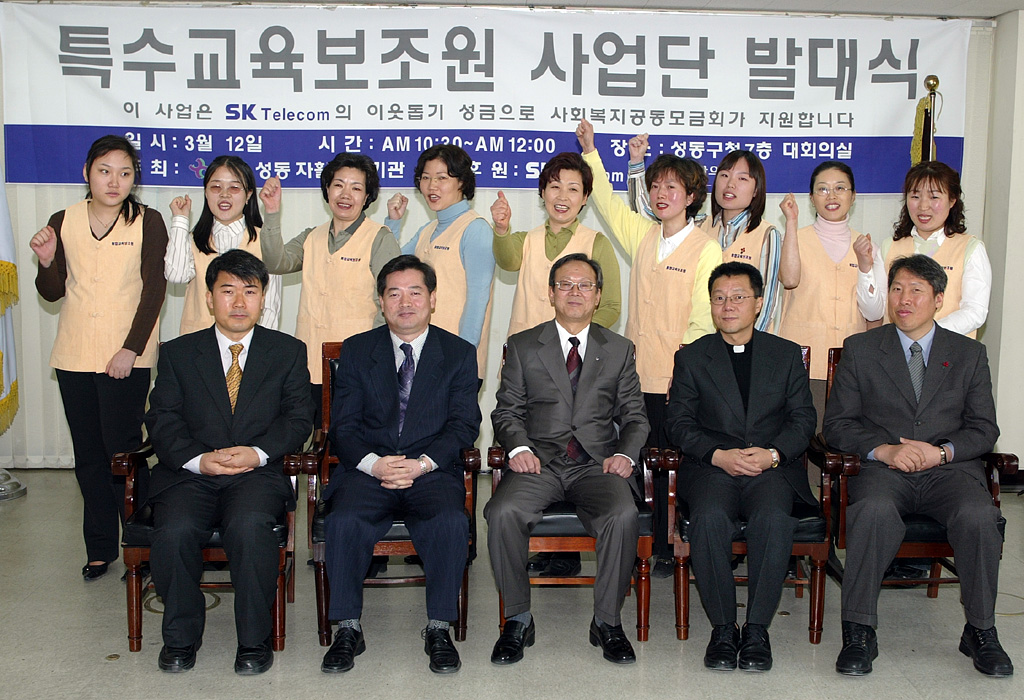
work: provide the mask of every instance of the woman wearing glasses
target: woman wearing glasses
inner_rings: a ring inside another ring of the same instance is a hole
[[[213,160],[204,173],[204,199],[202,212],[195,227],[189,236],[188,226],[192,203],[188,195],[176,197],[171,203],[172,218],[164,264],[164,275],[168,282],[187,284],[179,330],[180,335],[208,328],[213,324],[212,313],[206,305],[205,273],[210,261],[218,255],[231,249],[240,248],[262,258],[259,240],[260,230],[264,223],[260,213],[255,191],[255,176],[246,162],[235,156],[219,156]],[[266,291],[265,304],[259,324],[275,330],[279,327],[282,282],[278,275],[272,275]],[[268,212],[267,228],[280,227],[279,215]]]
[[[886,283],[885,270],[879,248],[872,243],[870,235],[861,235],[849,227],[849,213],[856,198],[854,175],[849,166],[839,161],[826,161],[815,167],[810,180],[810,197],[816,211],[816,219],[812,225],[797,230],[798,206],[794,194],[789,194],[780,205],[786,217],[786,239],[793,239],[795,255],[783,258],[782,273],[789,284],[785,290],[779,335],[792,341],[811,348],[811,386],[820,423],[824,401],[828,348],[841,347],[846,337],[865,330],[874,322],[879,322],[884,313]]]
[[[460,147],[443,143],[427,149],[419,156],[415,170],[415,182],[427,206],[438,217],[424,225],[402,248],[402,253],[413,254],[434,267],[438,278],[436,306],[431,323],[458,335],[477,347],[478,378],[484,378],[491,310],[491,295],[495,263],[492,247],[492,230],[486,219],[471,208],[468,202],[475,196],[475,177],[470,156]],[[389,218],[387,222],[397,236],[399,227],[396,221],[404,214],[406,199],[402,197],[398,206],[389,205]]]

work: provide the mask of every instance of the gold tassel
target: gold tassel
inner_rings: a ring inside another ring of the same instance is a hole
[[[9,307],[18,302],[18,278],[17,267],[15,263],[7,261],[0,261],[0,316],[6,313]]]
[[[929,98],[927,95],[919,100],[916,110],[915,123],[910,153],[911,159],[911,166],[915,166],[922,161],[922,148],[924,137],[923,131],[924,127],[925,116],[929,106]]]
[[[17,379],[11,385],[10,390],[7,395],[0,399],[0,434],[3,434],[11,425],[19,407],[19,396]]]

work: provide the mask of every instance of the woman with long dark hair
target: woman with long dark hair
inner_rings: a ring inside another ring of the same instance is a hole
[[[50,362],[55,369],[73,445],[76,475],[84,500],[83,530],[88,560],[81,573],[87,582],[100,578],[119,554],[119,522],[124,516],[124,485],[114,481],[110,467],[112,454],[140,446],[142,421],[158,344],[157,322],[166,289],[162,266],[168,237],[160,213],[141,204],[134,193],[141,173],[137,150],[124,137],[109,135],[97,139],[90,147],[82,173],[88,187],[86,199],[54,214],[28,244],[38,258],[36,286],[41,296],[51,303],[64,298]],[[139,473],[140,496],[145,499],[148,473]]]

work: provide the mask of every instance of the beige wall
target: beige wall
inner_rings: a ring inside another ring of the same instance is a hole
[[[989,139],[990,119],[994,133],[1013,134],[1012,123],[1022,96],[1020,84],[1021,34],[1018,12],[1001,20],[997,30],[988,23],[979,23],[972,32],[969,54],[969,87],[963,179],[970,231],[983,237],[990,248],[997,280],[993,294],[993,312],[982,337],[989,345],[1000,386],[1022,386],[1019,363],[1012,364],[1013,352],[999,353],[1003,345],[1017,341],[1016,334],[1004,330],[1003,316],[1004,259],[1012,262],[1014,253],[1024,262],[1024,242],[1014,251],[1005,239],[1010,187],[1019,192],[1024,184],[1024,155],[1014,163],[1013,156],[1022,152],[1019,145],[1010,148],[1010,136]],[[21,302],[15,309],[15,331],[18,338],[18,372],[22,407],[10,430],[0,438],[0,466],[33,467],[71,466],[72,451],[57,386],[47,360],[55,333],[58,307],[40,300],[33,286],[35,262],[26,242],[45,222],[50,214],[80,199],[84,189],[76,186],[46,187],[12,185],[7,188],[18,250]],[[494,405],[499,360],[507,326],[515,280],[514,274],[498,271],[495,288],[494,321],[489,342],[489,365],[480,403],[485,417],[479,445],[488,445],[493,437],[488,416]],[[878,239],[890,234],[900,201],[894,196],[862,196],[858,198],[850,219],[853,227]],[[324,221],[329,216],[318,191],[285,190],[283,216],[285,239],[307,227]],[[1003,427],[1002,449],[1024,451],[1016,418],[1024,409],[1008,390],[999,392],[1000,423]],[[534,191],[506,192],[513,209],[513,227],[525,230],[543,222],[543,210]],[[173,285],[161,317],[162,338],[175,337],[182,304],[183,289]],[[285,277],[283,331],[294,331],[300,279],[296,274]],[[430,214],[417,195],[406,191],[412,199],[402,237],[407,240]],[[182,191],[161,188],[143,188],[142,199],[162,212],[169,222],[169,201]],[[486,216],[497,192],[478,188],[475,208]],[[394,190],[384,191],[368,213],[373,219],[384,220],[384,203]],[[782,197],[769,197],[767,218],[782,227],[778,204]],[[801,226],[811,222],[810,202],[799,194]],[[604,224],[588,206],[582,221],[602,231]],[[990,88],[994,59],[1000,89],[992,96]],[[628,267],[619,249],[623,281],[628,295]],[[1011,155],[993,164],[990,153]],[[189,192],[196,201],[202,193],[197,189]],[[995,183],[986,196],[986,179]],[[626,165],[607,161],[609,169]],[[1007,358],[1005,368],[999,366],[1000,356]],[[624,317],[614,330],[624,329]]]

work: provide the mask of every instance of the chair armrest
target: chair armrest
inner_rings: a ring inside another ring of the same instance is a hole
[[[808,460],[814,465],[826,473],[835,476],[852,476],[858,474],[860,470],[860,460],[859,455],[847,453],[839,453],[830,451],[822,435],[819,433],[813,437],[807,451]]]
[[[481,471],[481,454],[479,449],[475,448],[465,448],[461,450],[460,456],[464,471],[468,474]]]
[[[988,453],[982,457],[987,468],[994,470],[1003,475],[1012,475],[1018,473],[1018,459],[1017,455],[1010,453]]]
[[[137,475],[142,469],[148,469],[148,458],[154,455],[154,450],[148,440],[136,450],[129,452],[117,453],[112,457],[111,470],[114,476],[125,476],[125,519],[129,518],[134,512],[138,496]]]
[[[318,428],[314,433],[310,448],[302,452],[287,454],[284,458],[284,471],[287,476],[296,476],[300,473],[313,476],[318,474],[320,464],[326,451],[327,441],[326,433]]]

